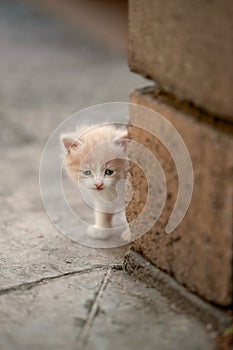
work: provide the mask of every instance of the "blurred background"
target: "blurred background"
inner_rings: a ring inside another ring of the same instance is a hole
[[[16,146],[27,143],[46,140],[57,125],[66,118],[80,109],[95,104],[114,101],[128,101],[129,92],[136,86],[145,85],[144,79],[130,72],[127,63],[127,1],[120,0],[111,1],[49,0],[23,0],[0,0],[0,26],[1,54],[0,77],[0,117],[1,123],[0,136],[1,144],[8,147]]]

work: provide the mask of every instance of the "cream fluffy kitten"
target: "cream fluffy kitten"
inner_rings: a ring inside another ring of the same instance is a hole
[[[126,159],[125,149],[128,138],[126,129],[118,128],[113,125],[103,125],[101,126],[87,126],[80,128],[73,132],[61,135],[62,146],[65,151],[64,165],[72,180],[79,184],[81,193],[93,207],[95,214],[95,225],[88,228],[87,234],[93,238],[98,239],[105,239],[115,234],[122,234],[122,239],[129,240],[129,232],[126,219],[124,213],[124,181],[120,181],[126,178],[126,169],[128,163]],[[113,227],[113,217],[116,212],[120,212],[121,222],[117,221],[117,226]]]

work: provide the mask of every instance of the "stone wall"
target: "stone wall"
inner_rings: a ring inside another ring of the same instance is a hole
[[[233,107],[232,100],[233,78],[232,60],[233,54],[233,4],[231,0],[217,1],[219,0],[205,1],[201,0],[193,1],[179,0],[173,1],[151,0],[129,0],[129,63],[131,70],[153,79],[167,91],[174,93],[180,99],[187,99],[218,115],[233,120]]]
[[[232,17],[233,3],[226,0],[222,2],[186,2],[182,0],[166,3],[159,0],[149,0],[146,5],[142,0],[131,0],[129,8],[129,65],[132,70],[151,78],[160,86],[135,90],[131,95],[130,101],[147,107],[161,114],[175,126],[185,142],[192,160],[194,173],[194,188],[192,200],[187,213],[180,225],[170,234],[165,234],[165,226],[177,197],[177,171],[172,158],[161,142],[149,134],[129,126],[130,137],[149,148],[160,162],[166,175],[168,193],[164,210],[160,219],[149,232],[133,244],[133,249],[141,253],[146,259],[171,275],[180,283],[210,302],[224,306],[230,305],[233,301],[233,284],[232,280],[233,270],[232,195],[233,143],[232,106],[233,76],[232,78],[233,36]],[[128,221],[132,220],[142,209],[146,201],[147,191],[142,191],[146,186],[146,179],[136,167],[131,167],[131,180],[136,194],[127,210]],[[138,116],[130,112],[130,121],[133,125]]]

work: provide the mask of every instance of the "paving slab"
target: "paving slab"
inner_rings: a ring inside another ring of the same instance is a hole
[[[109,277],[109,282],[103,295],[99,302],[98,313],[93,324],[86,346],[87,350],[118,349],[139,349],[151,350],[153,349],[166,350],[187,349],[191,350],[204,349],[206,350],[213,349],[213,344],[206,334],[202,326],[194,319],[181,314],[179,315],[172,310],[167,300],[160,295],[162,294],[151,288],[147,288],[142,284],[137,282],[129,277],[125,272],[113,271]]]
[[[1,1],[1,49],[0,82],[0,118],[1,122],[0,135],[1,157],[0,167],[1,171],[1,199],[0,203],[1,217],[1,289],[10,288],[21,283],[30,283],[34,280],[75,270],[86,269],[101,265],[118,264],[123,258],[122,252],[95,251],[75,244],[60,234],[50,222],[43,208],[39,190],[39,170],[40,158],[46,141],[55,127],[67,117],[81,108],[97,103],[127,99],[128,92],[136,82],[143,80],[128,72],[127,64],[124,57],[96,44],[93,40],[82,33],[76,33],[54,19],[18,1],[9,2]]]
[[[36,286],[32,289],[24,291],[20,290],[5,295],[1,295],[0,300],[0,320],[1,326],[0,330],[1,350],[21,350],[42,349],[46,350],[51,349],[74,349],[77,338],[87,317],[92,303],[104,277],[104,271],[95,271],[91,273],[79,274],[54,280],[47,281],[42,284]]]
[[[4,152],[0,152],[1,160],[0,169],[2,177],[2,184],[0,208],[2,218],[1,225],[0,245],[1,247],[1,264],[0,290],[8,288],[21,283],[32,282],[38,279],[84,269],[89,269],[104,266],[110,266],[122,264],[125,248],[106,250],[97,250],[89,248],[76,244],[57,231],[50,221],[43,207],[40,196],[38,178],[38,162],[41,150],[39,146],[33,145],[33,147],[23,146],[19,149],[11,149]],[[12,171],[12,164],[14,164],[16,171]]]

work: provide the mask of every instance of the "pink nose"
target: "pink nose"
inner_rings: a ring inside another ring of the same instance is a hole
[[[94,184],[96,188],[97,189],[101,189],[103,187],[103,183],[96,183]]]

